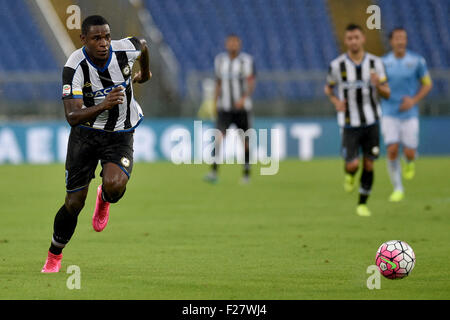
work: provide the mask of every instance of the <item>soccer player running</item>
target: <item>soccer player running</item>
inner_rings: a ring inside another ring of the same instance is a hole
[[[419,122],[418,118],[419,114],[417,103],[427,95],[432,88],[432,82],[427,69],[425,59],[416,53],[407,50],[407,32],[402,28],[396,28],[389,35],[392,51],[383,57],[389,84],[392,93],[389,99],[383,99],[381,103],[383,114],[381,126],[385,144],[387,145],[387,163],[390,179],[394,189],[388,200],[392,202],[400,202],[404,197],[404,190],[402,182],[402,169],[399,157],[399,149],[401,144],[406,161],[403,172],[403,178],[412,179],[415,174],[415,166],[414,161],[418,144]]]
[[[63,69],[63,92],[62,96],[66,118],[71,127],[66,162],[66,193],[65,202],[56,214],[54,221],[53,235],[47,258],[42,272],[47,273],[58,272],[61,266],[62,251],[71,238],[76,228],[78,215],[84,206],[90,182],[94,175],[98,162],[101,161],[102,169],[102,184],[98,187],[96,203],[92,221],[95,231],[100,232],[105,228],[108,221],[110,204],[115,203],[123,196],[133,167],[133,138],[134,130],[143,118],[142,110],[133,95],[132,82],[142,83],[152,78],[149,66],[149,51],[145,41],[133,37],[120,40],[111,40],[109,24],[102,16],[89,16],[83,21],[81,39],[84,46],[72,53]],[[141,70],[132,77],[132,68],[137,59]]]
[[[247,131],[251,126],[251,116],[252,102],[251,97],[255,88],[255,69],[253,57],[247,53],[241,52],[242,43],[240,38],[234,34],[229,34],[225,41],[226,52],[218,54],[215,58],[214,64],[216,79],[216,85],[214,102],[217,115],[217,120],[216,127],[224,137],[228,128],[234,123],[239,130]],[[242,183],[248,183],[250,175],[249,150],[249,142],[247,137],[244,141],[245,162]],[[205,178],[206,180],[213,183],[217,181],[218,164],[216,160],[212,166],[211,172]],[[218,155],[222,137],[216,138],[214,151],[216,156]]]
[[[342,134],[342,154],[345,160],[345,173],[344,188],[348,193],[355,189],[355,176],[359,168],[359,154],[361,149],[363,154],[362,167],[362,173],[360,179],[359,199],[356,211],[359,216],[370,216],[371,213],[366,204],[372,188],[374,177],[374,160],[379,156],[379,119],[381,115],[378,95],[389,99],[390,92],[385,73],[383,64],[380,58],[364,51],[365,36],[361,27],[351,23],[345,30],[344,41],[348,51],[335,59],[330,63],[325,89],[325,93],[336,108],[338,121]],[[337,88],[337,96],[334,92],[335,87]]]

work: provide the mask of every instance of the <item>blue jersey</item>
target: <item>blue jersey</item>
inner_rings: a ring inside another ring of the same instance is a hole
[[[405,57],[398,58],[391,52],[384,56],[382,59],[385,66],[388,82],[391,92],[389,99],[382,99],[381,103],[383,115],[401,118],[417,117],[419,113],[417,104],[407,111],[400,111],[400,106],[402,102],[402,98],[406,96],[412,97],[416,95],[422,84],[431,83],[425,60],[425,59],[419,55],[410,51],[406,51]]]

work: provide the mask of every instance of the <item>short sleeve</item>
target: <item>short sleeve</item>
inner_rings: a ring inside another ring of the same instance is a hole
[[[221,58],[220,56],[216,56],[214,62],[214,71],[216,79],[221,79],[220,64],[221,66]]]
[[[380,83],[384,83],[387,82],[387,77],[384,64],[382,60],[383,59],[376,59],[375,62],[375,71],[379,78]]]
[[[331,63],[328,67],[328,69],[326,81],[329,86],[333,86],[336,85],[337,81],[337,79],[335,71],[332,66],[332,64]]]
[[[245,77],[254,77],[256,75],[255,64],[254,59],[253,58],[249,58],[244,71]]]
[[[143,48],[143,47],[140,40],[136,37],[130,37],[119,40],[115,40],[111,42],[112,48],[115,51],[122,51],[126,52],[128,59],[133,62],[137,59],[138,59],[140,55]]]
[[[80,68],[74,69],[70,67],[65,66],[63,70],[62,80],[63,84],[62,89],[62,99],[79,99],[83,98],[82,88],[83,78],[83,74]]]

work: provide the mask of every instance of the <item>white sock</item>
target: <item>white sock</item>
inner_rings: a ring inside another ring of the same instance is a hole
[[[390,178],[390,179],[395,191],[402,191],[403,193],[403,188],[401,174],[401,164],[399,159],[398,158],[394,160],[387,160],[387,165]]]

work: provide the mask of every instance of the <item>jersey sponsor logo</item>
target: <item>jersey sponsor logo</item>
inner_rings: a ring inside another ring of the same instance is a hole
[[[67,96],[70,95],[71,91],[71,85],[67,84],[65,85],[63,85],[63,96]]]
[[[91,83],[90,82],[86,82],[83,86],[83,88],[87,87],[91,87]]]
[[[130,79],[127,79],[129,80],[123,82],[123,83],[96,91],[92,92],[85,92],[84,95],[86,97],[92,98],[93,97],[95,98],[107,96],[109,92],[110,92],[115,88],[119,86],[127,87],[130,83]]]
[[[368,81],[358,80],[354,81],[350,81],[344,82],[342,83],[342,87],[345,89],[353,89],[364,88],[368,88],[370,84]]]

